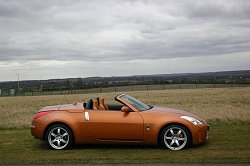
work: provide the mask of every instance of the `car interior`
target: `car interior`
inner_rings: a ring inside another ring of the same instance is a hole
[[[92,110],[107,111],[121,111],[121,108],[125,105],[119,104],[117,104],[113,105],[115,104],[109,105],[105,104],[104,99],[105,98],[101,98],[97,97],[97,98],[93,100],[94,99],[91,99],[88,101],[84,103],[83,104],[84,108],[87,110]]]

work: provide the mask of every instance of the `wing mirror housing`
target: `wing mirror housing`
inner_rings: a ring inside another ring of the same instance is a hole
[[[121,109],[121,111],[126,113],[130,112],[130,108],[126,106],[123,106]]]

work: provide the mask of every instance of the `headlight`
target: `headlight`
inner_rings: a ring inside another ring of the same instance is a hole
[[[203,123],[198,120],[192,117],[188,116],[182,116],[179,118],[185,119],[191,122],[195,125],[200,125]]]

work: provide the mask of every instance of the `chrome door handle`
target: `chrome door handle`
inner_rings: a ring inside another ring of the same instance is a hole
[[[85,112],[85,121],[89,121],[89,113],[87,112]]]

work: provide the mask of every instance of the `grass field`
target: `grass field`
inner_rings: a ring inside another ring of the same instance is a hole
[[[217,123],[210,125],[210,138],[208,143],[195,147],[180,151],[172,151],[150,146],[120,146],[104,145],[100,146],[94,145],[83,145],[74,149],[61,151],[48,150],[43,141],[33,139],[30,134],[30,131],[26,129],[2,130],[0,132],[0,164],[53,164],[57,163],[72,164],[86,163],[90,164],[119,163],[250,163],[250,156],[249,133],[246,131],[250,130],[249,123],[244,122],[228,123]]]
[[[183,89],[165,90],[145,91],[127,92],[127,94],[134,96],[148,104],[160,106],[177,108],[192,112],[209,121],[221,120],[224,121],[250,121],[250,88],[245,88],[221,88],[199,89]],[[86,101],[90,98],[95,98],[98,96],[102,96],[106,99],[106,103],[110,103],[114,102],[113,97],[120,93],[107,93],[67,95],[38,96],[7,97],[0,97],[0,128],[17,128],[30,127],[30,123],[35,113],[44,106],[78,102]]]
[[[77,148],[71,150],[59,151],[48,150],[43,141],[33,139],[30,133],[29,126],[34,114],[41,108],[48,105],[71,103],[78,102],[99,96],[105,97],[107,103],[113,103],[113,98],[117,93],[111,93],[75,95],[57,95],[49,96],[5,97],[0,98],[0,164],[38,164],[61,163],[88,163],[92,164],[99,163],[250,163],[250,146],[249,142],[250,120],[250,88],[221,88],[199,89],[183,89],[165,90],[147,91],[127,92],[149,104],[153,105],[183,109],[194,113],[208,121],[210,125],[209,142],[206,144],[181,151],[175,152],[168,150],[164,150],[158,147],[144,146],[103,146],[83,145]]]

